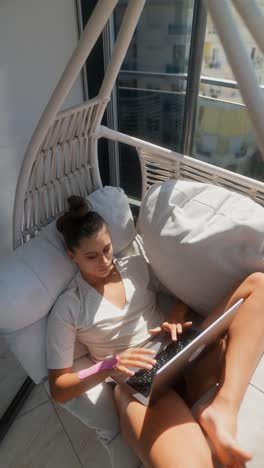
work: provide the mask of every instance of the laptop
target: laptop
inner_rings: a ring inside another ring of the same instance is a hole
[[[239,306],[243,303],[243,299],[240,299],[209,326],[202,331],[198,328],[194,327],[186,328],[181,335],[177,335],[177,342],[171,341],[171,335],[167,332],[162,332],[143,345],[144,348],[149,348],[155,351],[155,358],[157,362],[151,370],[132,368],[135,372],[134,376],[128,377],[121,373],[112,379],[119,384],[136,399],[147,406],[151,405],[174,383],[176,379],[187,365],[194,362],[197,357],[211,344],[227,330],[238,310]]]

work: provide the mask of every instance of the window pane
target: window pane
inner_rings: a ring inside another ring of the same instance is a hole
[[[200,86],[199,106],[194,143],[193,156],[216,165],[264,181],[264,163],[259,152],[253,130],[249,119],[247,110],[243,102],[232,72],[221,44],[214,25],[209,15],[208,17],[203,59],[202,75]],[[233,10],[236,21],[246,46],[257,76],[260,85],[264,86],[264,57],[238,14]],[[258,3],[264,14],[264,1],[259,0]]]
[[[169,0],[165,1],[149,0],[145,6],[121,69],[117,83],[119,130],[130,135],[179,151],[181,145],[187,76],[193,9],[194,0]],[[120,174],[121,184],[130,195],[139,197],[141,192],[140,169],[135,160],[135,155],[129,155],[133,150],[120,144]],[[118,4],[115,15],[115,30],[118,31],[127,1],[123,1]]]

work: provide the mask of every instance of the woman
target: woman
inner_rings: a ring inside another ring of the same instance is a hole
[[[90,210],[85,201],[79,197],[69,197],[70,210],[57,221],[57,228],[63,234],[69,256],[80,267],[73,283],[57,301],[49,317],[47,335],[47,349],[51,397],[60,402],[70,400],[117,373],[133,374],[130,367],[150,369],[155,362],[152,351],[141,347],[151,334],[163,329],[170,332],[174,340],[184,327],[190,326],[191,322],[186,321],[187,307],[178,301],[165,323],[156,305],[156,293],[150,286],[150,277],[147,263],[140,254],[113,260],[112,244],[106,223],[98,214]],[[261,312],[259,305],[264,298],[263,277],[260,273],[247,278],[225,302],[207,318],[203,326],[207,325],[239,298],[244,297],[244,302],[228,330],[228,341],[218,393],[210,403],[197,409],[197,420],[195,420],[183,399],[172,388],[152,406],[147,408],[134,399],[117,385],[114,392],[123,434],[146,466],[157,467],[213,467],[211,451],[203,432],[205,431],[220,461],[226,465],[238,467],[251,458],[251,454],[241,448],[235,440],[237,414],[251,375],[263,351],[264,316]],[[76,338],[87,346],[96,365],[80,372],[73,372],[72,367],[74,343]],[[241,353],[250,335],[254,340],[241,361]],[[213,352],[205,357],[207,364],[215,365],[214,360],[220,356]],[[206,378],[198,365],[195,371],[195,378]]]

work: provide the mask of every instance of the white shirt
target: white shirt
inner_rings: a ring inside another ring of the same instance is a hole
[[[76,339],[87,346],[93,360],[97,361],[102,360],[116,352],[120,352],[128,348],[140,346],[150,337],[149,329],[158,326],[163,320],[162,315],[156,304],[156,293],[154,284],[151,280],[149,266],[142,254],[138,253],[113,260],[121,276],[126,294],[126,305],[122,308],[117,307],[104,297],[94,288],[85,281],[79,272],[66,290],[57,300],[48,318],[47,335],[47,366],[51,369],[58,369],[73,366],[74,345]]]

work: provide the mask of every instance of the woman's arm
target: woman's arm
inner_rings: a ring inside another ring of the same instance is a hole
[[[51,396],[56,401],[62,403],[71,399],[79,396],[86,391],[102,382],[108,377],[114,376],[118,373],[123,373],[129,376],[134,375],[134,371],[130,371],[129,367],[134,367],[138,368],[151,369],[156,362],[153,358],[155,351],[143,348],[130,348],[119,354],[118,359],[118,363],[115,368],[109,369],[101,370],[90,376],[80,379],[79,372],[73,372],[71,367],[60,369],[49,369],[49,380]]]
[[[49,369],[49,380],[51,396],[55,401],[62,403],[71,399],[79,396],[91,388],[97,385],[106,379],[111,374],[110,370],[103,370],[84,379],[80,380],[78,376],[78,372],[73,372],[71,368],[65,368],[63,369]]]

